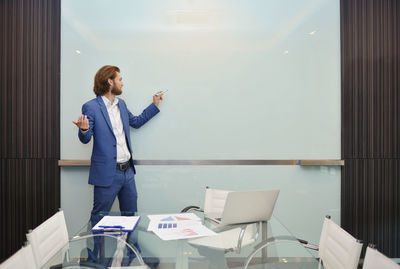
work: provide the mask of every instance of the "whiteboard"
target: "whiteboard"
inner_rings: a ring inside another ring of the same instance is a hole
[[[108,64],[120,66],[124,84],[122,96],[132,113],[139,114],[149,104],[156,89],[168,89],[157,116],[140,129],[131,129],[131,136],[134,146],[133,159],[340,159],[340,40],[339,1],[318,0],[250,1],[183,1],[161,0],[138,1],[124,0],[70,0],[62,1],[61,64],[61,159],[90,159],[92,144],[82,145],[77,138],[77,128],[70,122],[80,116],[82,104],[96,96],[92,92],[94,75],[101,66]]]

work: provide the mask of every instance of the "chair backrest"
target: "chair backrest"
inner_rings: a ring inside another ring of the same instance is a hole
[[[205,194],[204,209],[204,214],[207,216],[211,216],[215,218],[221,218],[224,208],[227,196],[230,191],[226,190],[215,189],[209,188],[207,186]]]
[[[319,258],[321,259],[325,269],[356,269],[358,265],[360,255],[362,247],[362,243],[361,243],[356,239],[335,223],[328,217],[326,217],[323,226],[320,239],[319,248]]]
[[[363,265],[363,269],[379,269],[383,268],[388,269],[400,269],[400,265],[397,264],[389,258],[384,255],[377,250],[373,248],[369,247],[367,247],[367,249]]]
[[[38,268],[36,265],[33,253],[32,246],[28,243],[27,245],[23,247],[13,255],[1,264],[0,265],[0,269],[8,269],[25,268],[29,268],[34,269]]]
[[[61,210],[37,227],[34,230],[27,234],[27,238],[32,247],[37,267],[39,268],[43,265],[66,245],[67,245],[69,241],[67,229],[63,211]]]

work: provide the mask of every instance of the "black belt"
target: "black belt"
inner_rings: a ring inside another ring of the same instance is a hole
[[[117,163],[116,167],[118,168],[116,169],[120,169],[119,170],[124,172],[131,167],[131,165],[130,161],[128,161],[124,163]]]

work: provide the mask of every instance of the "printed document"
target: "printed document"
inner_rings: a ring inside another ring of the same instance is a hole
[[[201,223],[201,219],[196,215],[192,213],[179,213],[177,214],[151,215],[147,215],[150,221],[148,228],[148,231],[152,231],[163,240],[173,240],[193,238],[205,236],[212,236],[217,234],[206,227]]]
[[[217,234],[203,225],[199,222],[182,222],[173,227],[168,226],[164,228],[166,226],[153,230],[154,233],[163,240],[171,240],[186,239],[207,236],[213,236]]]
[[[186,222],[196,222],[201,223],[201,219],[196,215],[193,213],[179,213],[175,214],[171,214],[153,215],[147,215],[150,220],[149,226],[148,227],[148,231],[153,231],[157,229],[158,229],[158,225],[161,223],[166,224],[171,224],[175,223],[176,224]]]

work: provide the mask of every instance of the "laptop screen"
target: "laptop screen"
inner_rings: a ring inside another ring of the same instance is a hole
[[[221,224],[225,225],[229,224],[246,223],[250,222],[267,221],[271,218],[280,190],[261,190],[259,191],[230,192],[229,191],[227,197],[222,216]]]

